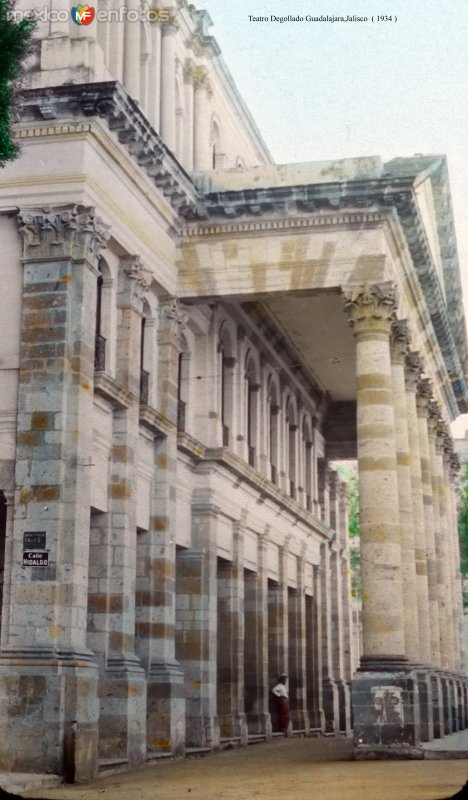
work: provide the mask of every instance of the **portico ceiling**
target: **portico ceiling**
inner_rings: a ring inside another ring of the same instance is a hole
[[[355,365],[355,344],[353,334],[343,307],[343,300],[340,291],[324,291],[307,294],[279,293],[264,300],[262,306],[298,356],[306,372],[311,372],[322,389],[336,402],[354,400],[356,396]]]

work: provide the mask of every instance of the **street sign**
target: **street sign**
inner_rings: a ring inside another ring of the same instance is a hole
[[[49,567],[49,555],[48,551],[23,551],[23,566]]]

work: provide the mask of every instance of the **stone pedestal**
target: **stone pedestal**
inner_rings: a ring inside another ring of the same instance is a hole
[[[352,700],[354,719],[354,738],[358,753],[370,749],[377,754],[385,748],[387,754],[403,752],[420,741],[419,699],[418,694],[418,677],[414,671],[396,668],[390,662],[387,666],[381,663],[374,670],[372,663],[368,663],[365,670],[359,671],[352,684]]]

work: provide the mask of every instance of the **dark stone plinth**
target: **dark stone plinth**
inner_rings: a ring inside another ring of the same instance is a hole
[[[399,670],[395,669],[395,664],[388,665],[385,671],[383,663],[379,663],[377,671],[361,668],[352,683],[352,699],[354,726],[354,739],[356,750],[360,748],[390,748],[389,752],[399,750],[404,744],[404,749],[416,745],[420,740],[420,717],[418,683],[417,674],[402,662]]]
[[[323,708],[325,719],[325,733],[338,733],[340,724],[339,697],[338,688],[335,681],[329,678],[323,679],[322,690]]]

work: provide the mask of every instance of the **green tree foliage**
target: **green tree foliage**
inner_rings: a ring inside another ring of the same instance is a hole
[[[465,462],[462,468],[459,481],[458,523],[460,544],[460,570],[464,584],[468,577],[468,462]],[[464,605],[468,607],[468,592],[465,588],[464,593]]]
[[[20,77],[22,62],[27,54],[30,45],[32,34],[36,24],[32,16],[19,19],[15,19],[14,12],[14,0],[0,0],[0,165],[17,157],[18,153],[18,148],[13,139],[11,129],[13,114],[13,92],[15,84]]]
[[[361,569],[360,536],[359,501],[358,480],[355,472],[341,465],[337,465],[337,470],[341,476],[345,479],[348,485],[347,500],[348,498],[348,531],[350,539],[350,548],[349,561],[351,573],[351,588],[352,594],[357,600],[361,600],[362,596],[361,583]]]

